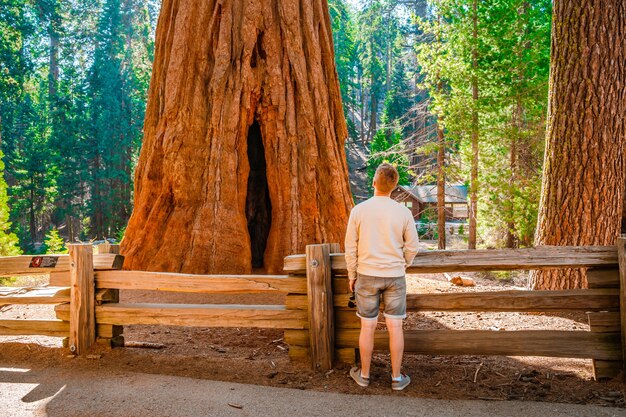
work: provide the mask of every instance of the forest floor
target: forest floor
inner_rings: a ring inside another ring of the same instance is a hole
[[[61,339],[48,337],[0,337],[0,366],[72,369],[103,372],[134,372],[188,377],[202,379],[327,392],[376,395],[391,395],[389,357],[387,353],[376,353],[373,359],[372,383],[366,390],[358,386],[348,377],[349,365],[341,366],[325,374],[311,372],[305,363],[290,362],[282,330],[191,328],[160,326],[127,326],[124,330],[125,341],[162,343],[166,347],[160,350],[136,348],[99,349],[94,359],[69,355],[69,350],[61,348]],[[404,391],[393,395],[438,399],[478,399],[495,401],[514,400],[601,405],[625,408],[626,385],[618,378],[600,382],[593,380],[591,360],[530,357],[432,356],[406,354],[403,367],[412,379],[412,384]],[[565,330],[589,330],[584,314],[476,313],[409,313],[405,329],[480,329],[503,330],[542,329]],[[268,295],[260,300],[259,296],[186,294],[143,291],[121,291],[121,302],[277,304],[282,302],[282,296]],[[408,292],[446,292],[514,289],[525,285],[525,277],[522,273],[506,281],[495,279],[493,275],[467,274],[476,280],[478,286],[465,288],[451,285],[441,274],[408,275]],[[0,318],[55,318],[52,306],[0,306]]]

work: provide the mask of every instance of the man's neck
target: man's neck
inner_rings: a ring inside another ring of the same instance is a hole
[[[379,197],[386,197],[390,198],[391,193],[387,193],[387,194],[379,192],[375,190],[374,192],[374,196]]]

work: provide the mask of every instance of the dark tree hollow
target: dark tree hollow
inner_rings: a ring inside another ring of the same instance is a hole
[[[260,127],[256,119],[248,129],[247,148],[248,161],[250,168],[247,185],[246,208],[246,214],[248,231],[250,239],[252,264],[252,268],[264,268],[264,255],[271,225],[271,205],[267,175],[267,167],[265,157],[265,151]]]

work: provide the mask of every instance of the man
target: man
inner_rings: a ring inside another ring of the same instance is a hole
[[[410,379],[408,375],[401,373],[401,367],[404,345],[402,322],[406,315],[406,284],[405,275],[406,267],[411,264],[418,250],[418,237],[413,217],[410,210],[390,198],[390,194],[397,184],[399,176],[397,171],[391,164],[383,163],[377,169],[373,181],[374,197],[354,207],[349,218],[345,241],[345,255],[349,277],[350,290],[356,294],[357,314],[361,319],[361,329],[359,341],[361,368],[353,367],[349,374],[361,387],[369,386],[370,366],[374,343],[374,334],[376,327],[381,293],[384,301],[384,315],[389,334],[392,372],[392,389],[400,391],[410,384]]]

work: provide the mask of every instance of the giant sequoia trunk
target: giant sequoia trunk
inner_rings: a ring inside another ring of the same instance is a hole
[[[342,242],[352,201],[348,183],[347,165],[343,146],[347,135],[334,59],[330,21],[326,0],[164,0],[157,29],[156,52],[144,129],[144,141],[136,173],[135,188],[135,206],[122,245],[127,268],[195,273],[248,273],[257,268],[272,273],[281,272],[284,255],[303,252],[306,244],[321,242]]]
[[[571,0],[557,0],[554,4],[548,126],[542,193],[536,239],[536,245],[613,245],[620,232],[626,166],[624,158],[626,139],[626,127],[624,117],[626,113],[626,8],[623,0],[593,0],[582,2]],[[579,270],[535,272],[531,278],[531,286],[536,289],[580,288],[585,285],[584,274]]]

